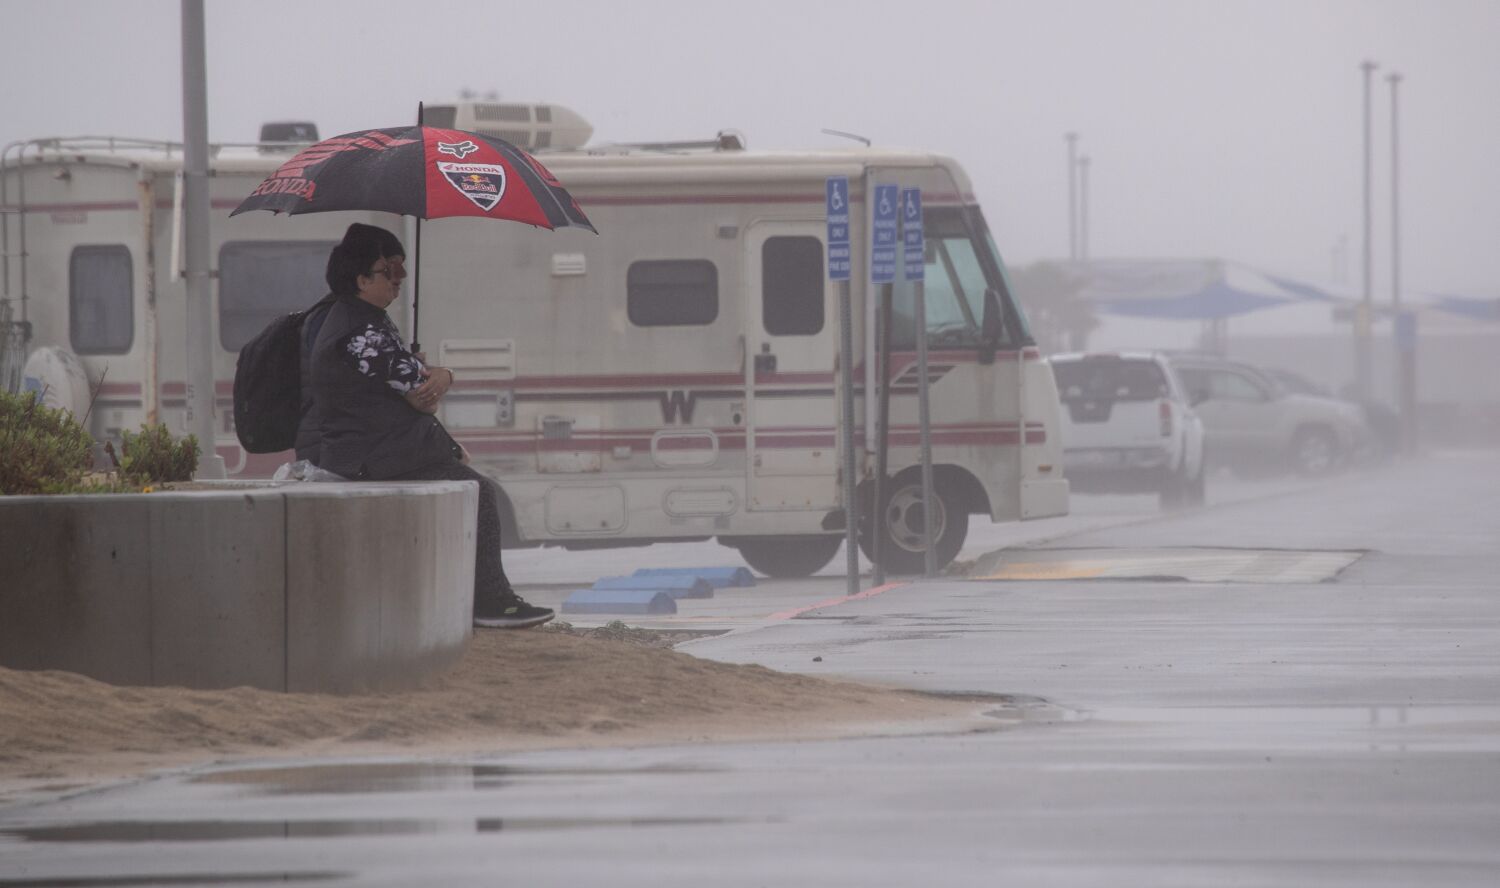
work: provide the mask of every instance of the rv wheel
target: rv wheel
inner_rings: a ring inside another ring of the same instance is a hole
[[[756,571],[773,578],[800,578],[809,576],[826,566],[837,551],[844,538],[840,535],[818,536],[743,538],[737,545],[745,561]]]
[[[915,473],[902,473],[891,484],[873,531],[882,534],[880,559],[885,571],[894,574],[920,574],[924,571],[923,500],[920,479]],[[950,487],[938,483],[933,490],[933,541],[936,567],[939,571],[956,557],[967,535],[969,513]],[[871,522],[865,522],[860,538],[860,546],[866,557],[872,559]]]

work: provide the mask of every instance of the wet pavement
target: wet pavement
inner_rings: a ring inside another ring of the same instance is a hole
[[[1462,453],[1307,485],[1270,485],[1189,513],[1161,515],[1121,498],[1081,499],[1077,514],[1031,539],[1030,564],[1059,558],[1059,550],[1130,553],[1201,548],[1363,553],[1326,582],[1213,582],[1084,578],[917,581],[847,602],[836,578],[720,592],[698,616],[732,630],[681,645],[696,656],[934,691],[1009,695],[974,707],[990,714],[962,733],[896,734],[842,740],[547,751],[469,759],[232,763],[0,809],[0,885],[362,884],[688,885],[1500,885],[1500,492],[1500,456]],[[654,559],[703,557],[639,549]],[[541,552],[531,566],[543,574],[553,553]]]

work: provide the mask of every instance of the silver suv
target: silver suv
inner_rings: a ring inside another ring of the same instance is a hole
[[[1061,427],[1065,473],[1073,489],[1082,492],[1157,492],[1163,508],[1203,504],[1206,493],[1203,457],[1204,433],[1202,424],[1189,405],[1187,394],[1163,355],[1152,352],[1123,352],[1104,354],[1060,354],[1050,359],[1062,404]]]
[[[1211,465],[1226,465],[1240,474],[1269,470],[1288,470],[1307,476],[1325,475],[1341,466],[1370,441],[1371,433],[1359,406],[1346,401],[1292,392],[1259,367],[1210,356],[1173,354],[1170,359],[1206,428],[1206,454]]]

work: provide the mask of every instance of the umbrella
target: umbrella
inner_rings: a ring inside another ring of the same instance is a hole
[[[326,139],[304,148],[260,183],[230,215],[258,209],[290,214],[338,211],[373,211],[415,216],[417,223],[413,308],[413,351],[417,351],[417,309],[420,279],[420,220],[468,216],[516,221],[548,229],[575,227],[598,233],[576,202],[556,178],[529,153],[502,139],[474,132],[418,125],[357,131]]]

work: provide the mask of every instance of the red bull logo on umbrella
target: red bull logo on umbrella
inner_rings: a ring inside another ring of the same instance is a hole
[[[437,166],[449,183],[482,210],[487,212],[499,203],[504,194],[506,186],[506,173],[503,166],[488,164],[438,162]]]

